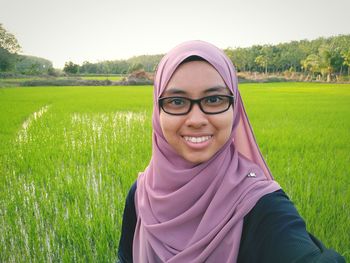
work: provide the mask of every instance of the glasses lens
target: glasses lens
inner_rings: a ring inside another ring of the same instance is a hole
[[[164,111],[169,113],[172,114],[183,114],[187,113],[190,107],[191,103],[189,99],[180,97],[172,97],[170,98],[166,98],[162,100],[162,106]]]
[[[215,95],[214,96],[210,96],[202,98],[200,102],[201,104],[201,106],[204,112],[209,113],[219,113],[224,111],[228,109],[231,103],[230,99],[231,98],[227,96]]]

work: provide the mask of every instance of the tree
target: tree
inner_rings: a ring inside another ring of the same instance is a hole
[[[0,22],[0,71],[9,71],[13,69],[15,65],[17,57],[16,53],[20,51],[20,45],[19,45],[17,40],[14,36],[14,35],[6,31],[6,30],[2,25]]]
[[[5,72],[5,71],[9,71],[13,69],[15,64],[16,59],[16,55],[12,54],[5,49],[0,47],[0,71]]]
[[[256,57],[255,60],[256,63],[263,68],[265,68],[265,74],[267,74],[267,68],[268,60],[266,56],[260,55]]]
[[[139,63],[134,63],[136,64],[132,64],[129,68],[128,72],[130,73],[142,70],[144,70],[144,68],[143,64]]]
[[[250,70],[249,65],[249,50],[246,48],[238,48],[234,49],[230,48],[228,48],[224,50],[224,51],[229,58],[230,58],[232,62],[235,66],[238,72],[239,71],[246,71]]]
[[[308,55],[306,59],[301,61],[301,64],[304,70],[307,71],[311,72],[313,74],[318,73],[320,72],[320,68],[321,60],[319,56],[315,54]]]
[[[87,61],[84,61],[82,65],[82,66],[79,67],[79,72],[82,73],[89,74],[96,73],[97,69],[96,64],[91,63]]]
[[[331,79],[331,74],[333,71],[332,60],[332,56],[331,49],[329,46],[323,45],[318,49],[320,60],[320,68],[322,75],[323,76],[327,75],[327,81],[328,83]]]
[[[49,72],[52,68],[53,67],[52,62],[46,59],[38,57],[32,56],[30,56],[18,55],[18,58],[15,67],[16,72],[23,74],[33,75],[44,74],[48,74]]]
[[[343,50],[341,53],[342,56],[344,60],[343,65],[347,66],[348,68],[348,76],[350,76],[350,48],[347,50]]]
[[[79,65],[77,64],[75,64],[71,61],[67,62],[66,62],[63,69],[64,72],[70,74],[74,74],[78,73],[79,67]]]
[[[7,32],[5,28],[4,29],[1,23],[0,24],[0,48],[4,49],[13,54],[14,54],[20,51],[21,48],[17,40],[14,35],[8,32]]]
[[[140,56],[135,56],[128,59],[127,58],[127,62],[129,65],[133,65],[142,64],[143,68],[146,72],[152,72],[163,56],[164,55],[142,55]]]

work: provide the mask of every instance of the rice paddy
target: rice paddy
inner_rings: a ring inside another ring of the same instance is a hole
[[[0,262],[58,262],[84,261],[112,262],[116,261],[125,196],[137,176],[148,164],[151,154],[151,132],[152,86],[107,87],[46,87],[0,88]],[[274,176],[295,204],[307,224],[307,228],[327,246],[336,250],[350,261],[350,84],[280,83],[261,84],[241,84],[240,88],[246,109],[262,152]]]

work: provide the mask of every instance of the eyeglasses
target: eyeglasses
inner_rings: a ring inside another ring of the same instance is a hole
[[[206,114],[217,114],[222,113],[228,110],[234,101],[234,96],[224,95],[214,95],[196,99],[192,99],[184,97],[163,97],[158,100],[160,106],[163,110],[165,112],[172,115],[184,115],[188,114],[191,110],[194,104],[198,104],[202,112]]]

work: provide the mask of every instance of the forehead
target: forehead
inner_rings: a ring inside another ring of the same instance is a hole
[[[204,93],[211,92],[230,93],[230,92],[221,76],[218,72],[212,65],[205,61],[191,61],[182,64],[176,69],[169,81],[162,96],[166,95],[179,94],[181,93],[195,96]]]

